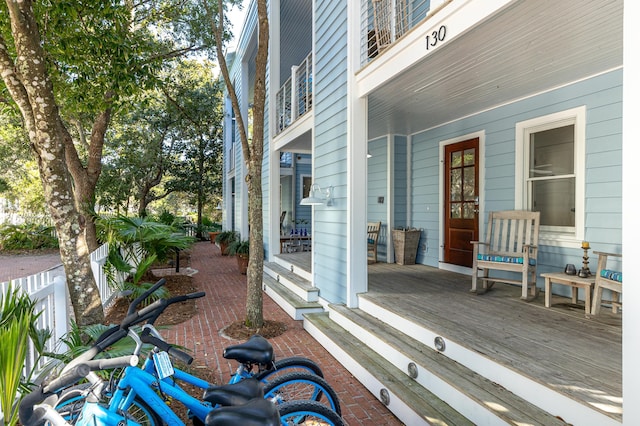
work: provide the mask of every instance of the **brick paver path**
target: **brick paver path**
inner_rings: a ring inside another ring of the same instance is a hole
[[[223,347],[240,342],[221,337],[219,331],[231,322],[244,318],[246,286],[246,276],[239,274],[235,257],[220,256],[219,248],[208,242],[201,242],[194,246],[191,259],[191,267],[199,271],[194,277],[195,281],[206,294],[204,298],[197,300],[198,314],[184,323],[174,326],[163,332],[169,341],[182,345],[192,350],[197,363],[204,365],[217,372],[219,383],[227,382],[237,365],[222,358]],[[274,348],[277,358],[292,356],[305,356],[317,362],[323,370],[325,377],[340,397],[343,418],[350,425],[401,425],[402,423],[361,384],[334,358],[302,328],[302,322],[293,320],[265,294],[264,301],[264,319],[282,321],[287,324],[287,332],[270,340]]]

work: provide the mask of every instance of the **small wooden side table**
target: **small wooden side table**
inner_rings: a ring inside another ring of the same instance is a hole
[[[578,288],[583,288],[585,295],[585,313],[589,316],[591,307],[591,297],[592,291],[595,281],[595,276],[590,276],[586,278],[582,278],[576,275],[568,275],[562,272],[558,273],[544,273],[540,275],[545,278],[545,307],[550,307],[552,293],[551,289],[553,284],[567,285],[572,287],[572,303],[577,305]]]

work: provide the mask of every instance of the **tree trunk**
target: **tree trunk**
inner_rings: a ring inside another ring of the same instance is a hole
[[[248,324],[254,327],[261,327],[263,323],[263,309],[262,292],[264,257],[262,181],[262,168],[264,149],[264,125],[266,89],[266,68],[268,56],[269,28],[266,0],[257,0],[258,16],[258,49],[256,57],[256,68],[254,88],[253,133],[252,145],[246,144],[250,150],[244,150],[248,171],[250,245],[250,260],[248,269],[246,314]],[[246,139],[242,139],[243,145]]]
[[[41,43],[38,28],[30,1],[7,1],[16,56],[15,64],[9,53],[4,38],[0,34],[0,73],[10,94],[20,109],[39,168],[44,194],[59,237],[61,259],[65,268],[69,290],[77,323],[83,325],[102,322],[104,317],[100,296],[90,266],[89,253],[84,234],[85,222],[75,203],[71,180],[65,159],[65,134],[68,134],[61,121],[53,92],[53,87],[46,70],[47,63]]]
[[[264,321],[263,314],[262,284],[263,278],[264,254],[262,198],[262,166],[264,145],[264,121],[266,89],[266,69],[268,56],[269,34],[269,27],[266,0],[257,0],[258,18],[258,49],[256,57],[256,66],[253,102],[255,106],[253,112],[253,141],[249,145],[246,127],[235,90],[230,77],[223,49],[223,31],[224,13],[223,0],[217,0],[217,17],[207,0],[203,0],[203,4],[211,21],[212,30],[216,41],[216,52],[222,74],[229,93],[236,118],[236,124],[240,137],[244,160],[247,167],[247,174],[245,178],[248,186],[249,203],[250,255],[247,277],[246,326],[258,328],[262,326]]]

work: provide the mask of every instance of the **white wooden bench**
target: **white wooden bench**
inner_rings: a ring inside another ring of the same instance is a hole
[[[536,267],[537,261],[540,212],[512,210],[506,211],[490,212],[487,227],[485,242],[473,241],[473,257],[472,292],[478,292],[477,281],[481,280],[485,291],[491,287],[495,281],[522,285],[522,299],[527,300],[528,288],[534,298],[538,293],[536,285]],[[504,277],[489,276],[489,270],[518,273],[521,275],[521,279],[517,280]]]

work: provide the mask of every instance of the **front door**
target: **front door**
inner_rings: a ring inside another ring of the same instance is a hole
[[[478,220],[479,202],[478,179],[478,149],[479,139],[476,138],[445,146],[444,169],[445,190],[444,217],[444,263],[472,267],[472,260],[473,249],[470,241],[478,240]]]

